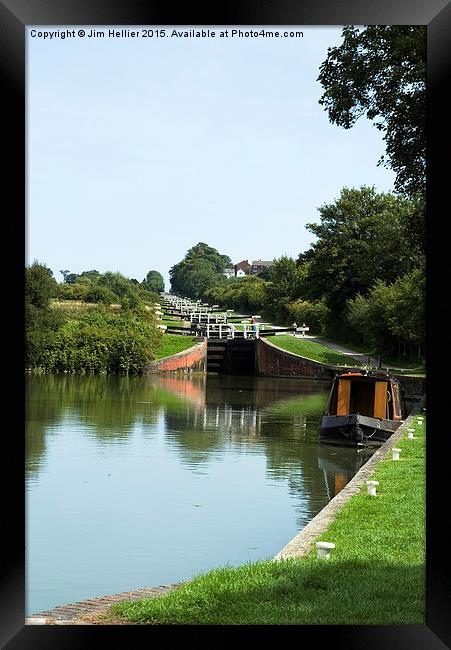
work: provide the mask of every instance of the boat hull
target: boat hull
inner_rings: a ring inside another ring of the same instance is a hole
[[[389,420],[370,417],[357,414],[348,414],[350,415],[332,416],[323,416],[321,420],[319,434],[319,442],[326,444],[334,444],[342,446],[379,446],[385,442],[397,429],[401,423],[400,421]]]

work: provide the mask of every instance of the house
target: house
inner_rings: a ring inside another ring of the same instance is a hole
[[[226,277],[228,279],[235,276],[235,270],[232,266],[231,268],[224,268],[223,273]]]
[[[241,277],[245,275],[249,275],[251,272],[251,266],[248,261],[249,260],[242,260],[240,263],[236,264],[234,268],[235,276],[237,277]]]
[[[249,271],[253,274],[258,274],[267,269],[273,266],[273,261],[255,260],[253,262],[252,260],[251,271]]]

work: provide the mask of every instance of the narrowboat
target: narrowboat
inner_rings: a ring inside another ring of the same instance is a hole
[[[405,409],[401,386],[398,380],[381,371],[370,371],[358,369],[338,374],[335,378],[328,398],[325,415],[321,418],[319,434],[319,442],[347,446],[380,446],[393,434],[403,421],[405,414]]]

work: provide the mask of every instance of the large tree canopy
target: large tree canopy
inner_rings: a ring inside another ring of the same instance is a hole
[[[188,250],[183,260],[171,268],[169,272],[172,291],[181,295],[196,299],[205,297],[207,290],[215,285],[226,281],[223,271],[225,267],[230,267],[232,264],[229,256],[220,254],[217,250],[201,242]]]
[[[219,273],[223,272],[224,268],[231,267],[232,263],[229,256],[220,254],[218,250],[200,241],[198,244],[189,249],[185,257],[186,260],[205,259],[212,264],[213,268]]]
[[[320,206],[320,223],[307,224],[307,228],[318,238],[307,251],[299,256],[300,264],[308,262],[308,274],[305,282],[309,298],[318,299],[325,298],[328,307],[337,315],[344,314],[346,301],[359,293],[365,295],[377,279],[390,283],[395,281],[397,277],[414,269],[422,260],[421,252],[413,248],[407,241],[407,228],[411,215],[417,208],[416,201],[397,195],[376,193],[375,188],[363,187],[359,189],[343,189],[336,203]]]
[[[155,270],[151,270],[147,273],[146,277],[143,281],[142,285],[149,290],[154,292],[159,293],[164,291],[165,285],[164,279],[161,273]]]
[[[330,121],[345,128],[351,128],[358,118],[366,114],[367,118],[375,121],[377,128],[384,131],[387,159],[383,158],[379,161],[391,167],[396,174],[395,189],[412,195],[425,192],[425,128],[426,30],[425,26],[375,26],[360,28],[346,26],[342,31],[343,41],[339,47],[329,48],[327,58],[321,65],[318,79],[325,90],[319,102],[328,110]]]

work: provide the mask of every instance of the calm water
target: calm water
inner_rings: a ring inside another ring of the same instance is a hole
[[[27,498],[27,614],[35,613],[51,607],[87,598],[188,579],[210,568],[273,557],[350,479],[367,457],[355,450],[317,445],[318,427],[330,387],[328,383],[309,380],[212,376],[198,378],[27,376],[27,435],[26,456]]]

